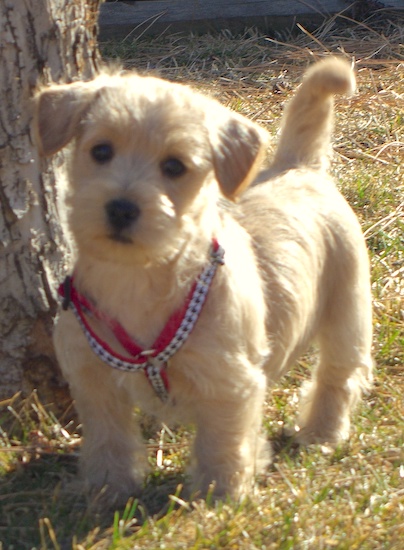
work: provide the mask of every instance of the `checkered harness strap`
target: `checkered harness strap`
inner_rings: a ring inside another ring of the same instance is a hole
[[[163,402],[167,402],[169,395],[169,386],[166,369],[169,360],[181,347],[186,341],[193,329],[198,319],[207,296],[211,284],[218,267],[224,263],[224,250],[214,238],[210,248],[209,261],[193,285],[188,297],[185,312],[178,320],[178,327],[168,344],[162,349],[141,350],[130,338],[120,324],[99,312],[91,302],[77,291],[73,284],[73,277],[67,277],[64,282],[59,288],[59,293],[63,298],[63,309],[71,308],[81,327],[93,352],[105,363],[115,369],[127,372],[134,372],[143,371],[157,395]],[[83,313],[92,314],[99,319],[105,321],[118,339],[131,352],[132,357],[126,357],[117,353],[93,331]],[[165,333],[168,329],[168,323],[156,341],[164,340]],[[130,350],[122,340],[122,335],[127,344],[129,340]],[[136,349],[136,353],[134,355],[132,349]]]

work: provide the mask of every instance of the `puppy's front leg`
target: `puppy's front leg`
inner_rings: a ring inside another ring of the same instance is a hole
[[[261,372],[254,372],[254,381],[249,388],[241,388],[234,385],[233,395],[229,395],[229,387],[224,388],[222,399],[219,395],[212,399],[201,399],[198,404],[197,425],[197,431],[194,450],[194,462],[193,479],[195,488],[205,494],[213,482],[215,496],[229,496],[233,498],[238,498],[250,492],[253,488],[254,476],[267,465],[269,458],[269,446],[261,434],[262,411],[265,394],[265,380]],[[229,386],[233,383],[230,379]]]
[[[83,429],[83,444],[80,456],[80,473],[87,488],[94,492],[102,491],[113,504],[124,502],[138,490],[146,469],[146,454],[134,416],[133,403],[123,376],[99,361],[89,347],[72,314],[68,312],[61,315],[54,333],[54,340],[60,365],[68,382]]]

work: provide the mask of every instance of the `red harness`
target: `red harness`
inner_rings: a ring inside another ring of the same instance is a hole
[[[74,278],[68,275],[58,291],[63,298],[62,308],[66,310],[71,307],[92,349],[102,361],[116,369],[128,372],[135,372],[143,370],[156,393],[164,403],[168,400],[169,386],[167,372],[168,359],[173,356],[185,342],[192,331],[198,319],[218,266],[223,264],[224,250],[214,238],[210,250],[210,261],[193,284],[183,306],[178,310],[174,312],[150,349],[146,350],[138,345],[119,322],[97,309],[95,305],[85,296],[78,292],[74,284]],[[126,357],[116,352],[93,331],[84,314],[91,315],[106,324],[123,347],[131,356]]]

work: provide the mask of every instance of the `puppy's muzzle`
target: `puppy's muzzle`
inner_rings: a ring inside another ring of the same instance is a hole
[[[140,208],[134,203],[126,199],[115,199],[110,201],[105,205],[105,209],[109,226],[112,231],[111,237],[112,239],[124,242],[131,242],[131,239],[124,233],[134,225],[140,214]]]

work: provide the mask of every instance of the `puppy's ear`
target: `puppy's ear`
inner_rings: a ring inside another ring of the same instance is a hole
[[[35,98],[35,105],[34,128],[37,145],[41,154],[45,156],[52,155],[69,143],[76,133],[80,120],[89,106],[94,96],[95,88],[91,84],[81,83],[72,83],[72,84],[52,86],[48,88],[44,88],[38,92]]]
[[[234,113],[229,114],[226,110],[226,116],[215,121],[214,130],[211,134],[211,141],[213,153],[213,161],[215,173],[221,191],[225,197],[234,200],[251,182],[259,169],[263,155],[266,138],[264,130],[247,119]]]

